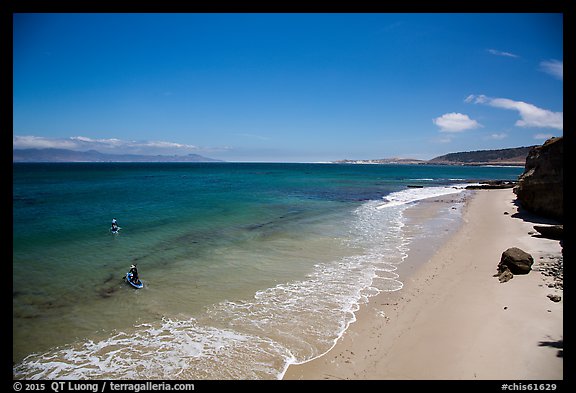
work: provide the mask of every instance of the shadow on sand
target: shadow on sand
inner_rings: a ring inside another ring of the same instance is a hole
[[[548,347],[557,348],[559,349],[556,355],[557,357],[562,358],[563,358],[563,339],[559,339],[561,340],[540,341],[537,346],[544,347]]]
[[[516,198],[513,203],[517,208],[517,213],[512,214],[511,217],[520,219],[527,222],[539,225],[562,225],[562,222],[551,218],[543,217],[529,211],[522,207],[521,203]],[[534,228],[534,232],[530,233],[532,237],[541,238],[545,238],[559,241],[562,248],[564,247],[564,241],[561,234],[561,237],[546,236],[538,232],[538,229]]]
[[[523,208],[518,199],[514,199],[514,204],[517,208],[518,212],[511,215],[511,217],[516,218],[522,219],[523,221],[530,222],[535,224],[554,225],[558,225],[563,224],[557,220],[540,216],[527,210]]]

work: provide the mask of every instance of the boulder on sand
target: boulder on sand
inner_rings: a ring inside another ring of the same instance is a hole
[[[501,270],[505,270],[504,266],[509,269],[511,273],[516,274],[528,274],[531,270],[531,266],[533,265],[534,261],[532,256],[524,251],[516,247],[512,247],[503,252],[498,267],[499,271]]]
[[[513,274],[528,274],[531,270],[531,266],[533,265],[534,261],[532,256],[524,251],[516,247],[512,247],[503,252],[498,267],[498,272],[493,276],[499,278],[500,283],[506,282],[513,278]]]

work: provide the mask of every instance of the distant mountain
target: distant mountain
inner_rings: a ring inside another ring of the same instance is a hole
[[[147,155],[125,154],[111,154],[101,153],[95,150],[83,151],[76,151],[64,149],[58,149],[49,148],[45,149],[13,149],[13,162],[219,162],[220,160],[205,157],[195,154],[189,154],[184,156],[174,155]]]
[[[472,151],[452,153],[436,157],[428,161],[428,163],[433,164],[464,165],[515,165],[524,166],[526,162],[526,158],[532,146],[527,147],[509,148],[505,149]]]
[[[425,164],[448,165],[495,165],[524,166],[528,153],[533,146],[526,147],[510,148],[505,149],[487,150],[472,151],[452,153],[436,157],[430,160],[422,160],[406,158],[391,158],[360,160],[344,160],[334,161],[334,163],[373,164]]]

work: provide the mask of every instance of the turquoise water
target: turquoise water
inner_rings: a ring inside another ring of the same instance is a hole
[[[463,192],[463,182],[491,179],[515,180],[524,168],[385,165],[193,163],[180,164],[76,163],[72,164],[15,164],[13,171],[13,345],[14,375],[18,378],[268,379],[280,377],[289,363],[306,361],[327,351],[352,320],[358,305],[377,292],[401,290],[402,280],[395,271],[411,247],[405,232],[404,208],[429,196]],[[121,280],[131,264],[137,262],[144,289],[134,290]],[[116,236],[108,230],[114,216],[122,229]]]

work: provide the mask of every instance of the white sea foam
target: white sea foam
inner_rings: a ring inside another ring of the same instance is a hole
[[[275,373],[280,364],[274,364],[275,360],[289,355],[276,343],[264,337],[252,336],[230,329],[202,326],[193,319],[174,321],[164,318],[160,323],[140,325],[128,332],[120,332],[100,341],[89,341],[38,355],[31,355],[14,369],[15,377],[29,379],[202,379],[234,379],[239,378],[260,379]]]
[[[392,193],[384,197],[384,203],[380,205],[376,208],[381,209],[395,206],[404,205],[430,198],[459,193],[465,191],[465,187],[471,184],[457,184],[450,186],[427,187],[419,188],[408,188],[408,189]]]

